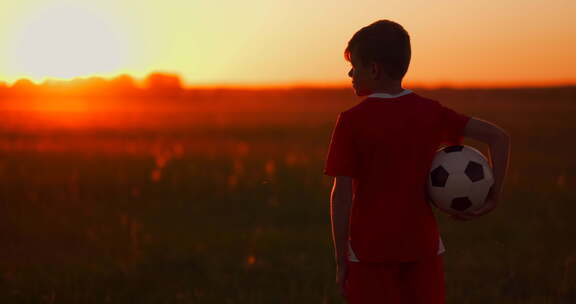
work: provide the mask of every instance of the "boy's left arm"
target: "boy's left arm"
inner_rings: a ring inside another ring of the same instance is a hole
[[[337,281],[341,294],[345,296],[344,287],[347,271],[348,238],[349,228],[349,216],[353,198],[353,188],[352,177],[357,175],[358,161],[358,155],[356,149],[353,125],[343,111],[338,117],[335,127],[332,134],[325,165],[324,174],[334,177],[334,183],[330,200],[330,210],[332,229],[332,236],[334,244],[335,256],[337,267]]]
[[[331,194],[331,212],[332,234],[335,252],[335,258],[337,266],[337,282],[343,294],[344,289],[344,282],[346,278],[347,268],[346,262],[348,250],[349,216],[352,203],[352,177],[344,176],[336,176]]]

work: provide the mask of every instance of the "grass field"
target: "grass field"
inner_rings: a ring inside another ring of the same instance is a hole
[[[337,114],[358,102],[350,90],[300,90],[252,91],[215,90],[197,93],[180,100],[160,100],[143,105],[136,101],[115,101],[132,105],[132,110],[112,110],[115,100],[102,101],[91,111],[79,109],[66,113],[53,110],[27,111],[16,107],[18,101],[2,101],[0,136],[0,285],[0,303],[342,303],[336,292],[329,220],[329,195],[332,179],[322,174],[326,150]],[[491,121],[507,130],[512,136],[511,162],[501,204],[493,213],[471,222],[454,221],[436,212],[446,249],[445,255],[447,303],[556,303],[576,303],[576,226],[573,221],[576,214],[576,87],[504,90],[415,90],[460,112]],[[464,142],[488,154],[488,146],[468,139]]]

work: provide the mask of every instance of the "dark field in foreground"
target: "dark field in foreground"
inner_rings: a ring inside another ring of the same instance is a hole
[[[100,109],[65,113],[49,110],[33,112],[7,107],[0,114],[0,242],[0,303],[341,303],[336,294],[328,209],[331,178],[322,175],[325,154],[336,115],[359,101],[349,90],[221,91],[200,94],[193,100],[162,101],[163,107],[136,107],[130,111]],[[511,162],[501,205],[492,213],[472,222],[454,221],[436,212],[446,249],[445,257],[448,303],[576,303],[576,251],[574,217],[576,213],[576,120],[576,88],[566,88],[502,90],[415,90],[463,113],[488,120],[506,129],[512,136]],[[488,156],[488,146],[465,139],[465,144],[472,145]]]

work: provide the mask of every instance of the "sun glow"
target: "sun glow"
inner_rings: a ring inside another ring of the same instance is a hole
[[[26,77],[39,84],[46,78],[66,79],[96,76],[113,77],[124,73],[140,79],[155,71],[181,74],[184,85],[215,87],[349,86],[348,67],[342,54],[347,42],[357,30],[378,19],[391,19],[405,26],[412,39],[412,61],[405,81],[430,87],[448,87],[531,85],[567,85],[576,83],[576,17],[576,0],[532,0],[449,1],[405,0],[376,1],[372,0],[340,1],[336,0],[246,1],[171,0],[153,1],[128,0],[0,0],[0,87]],[[533,22],[536,15],[541,22]]]
[[[14,33],[9,52],[11,69],[22,74],[21,76],[39,80],[46,78],[53,78],[68,79],[79,76],[88,75],[107,75],[118,72],[128,53],[127,41],[119,35],[117,25],[111,23],[111,18],[102,12],[95,8],[71,4],[62,4],[45,7],[22,21]]]

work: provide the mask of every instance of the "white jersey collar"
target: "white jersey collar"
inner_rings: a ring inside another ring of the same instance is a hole
[[[404,91],[394,95],[386,93],[374,93],[367,96],[366,98],[394,98],[406,95],[412,93],[412,91],[407,89],[404,89]]]

